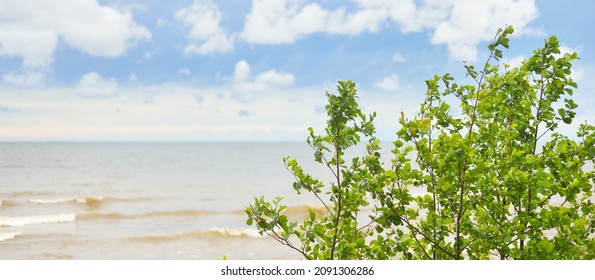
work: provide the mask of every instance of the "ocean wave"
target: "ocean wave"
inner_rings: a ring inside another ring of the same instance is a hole
[[[14,239],[18,236],[23,234],[20,232],[0,232],[0,242],[8,240]]]
[[[91,205],[95,205],[101,203],[104,199],[104,197],[99,197],[75,198],[69,198],[47,199],[29,199],[30,204],[31,203],[40,204],[54,204],[71,203],[75,203]]]
[[[80,197],[68,198],[44,199],[33,198],[28,200],[30,203],[39,204],[58,204],[71,203],[84,204],[91,207],[98,207],[104,202],[139,202],[153,200],[156,198],[139,197],[133,198],[121,198],[105,196],[97,196],[95,197],[86,197],[78,198]]]
[[[158,211],[145,213],[131,214],[126,214],[114,212],[108,213],[99,213],[97,212],[80,214],[76,217],[80,220],[109,220],[134,219],[168,217],[193,217],[219,215],[244,215],[245,213],[243,209],[229,210],[201,210],[192,209],[188,210]],[[301,205],[299,206],[289,206],[284,212],[284,214],[292,218],[304,218],[309,216],[309,209],[315,212],[317,217],[321,217],[328,214],[328,210],[323,206]]]
[[[80,214],[79,217],[80,220],[90,220],[109,219],[107,220],[126,219],[151,218],[154,217],[190,217],[212,215],[218,215],[223,214],[236,213],[236,211],[220,211],[198,210],[180,210],[178,211],[161,211],[145,213],[135,214],[109,213],[90,213]]]
[[[317,220],[328,215],[329,211],[324,205],[320,206],[308,205],[292,205],[294,206],[289,206],[281,213],[287,216],[290,221],[300,221],[306,219],[310,219],[310,211],[313,211],[315,214]]]
[[[261,235],[260,235],[259,231],[254,229],[244,229],[238,230],[238,229],[216,228],[212,228],[207,231],[210,234],[225,237],[240,237],[259,238],[263,236]]]
[[[288,206],[286,210],[285,208],[284,214],[289,215],[307,215],[309,214],[309,210],[312,210],[318,217],[327,215],[328,211],[326,207],[322,206],[304,205],[298,205],[296,206]]]
[[[262,237],[257,230],[251,229],[239,229],[217,228],[212,228],[202,231],[195,231],[191,232],[159,235],[132,237],[126,239],[130,241],[143,242],[159,242],[172,241],[182,239],[194,239],[217,238],[260,238]]]
[[[16,192],[5,192],[1,194],[4,196],[5,196],[13,198],[24,197],[22,196],[29,197],[35,197],[56,195],[56,193],[52,192],[48,192],[28,191],[18,191]]]
[[[14,217],[0,216],[0,227],[20,227],[28,225],[39,224],[46,224],[61,223],[74,222],[76,219],[76,214],[72,213],[63,213],[65,214],[52,215],[30,216]]]
[[[14,201],[8,200],[0,200],[0,208],[3,207],[11,206],[15,204]]]

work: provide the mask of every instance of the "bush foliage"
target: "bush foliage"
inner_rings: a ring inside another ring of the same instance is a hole
[[[538,49],[517,68],[499,64],[514,28],[498,29],[494,42],[488,45],[489,56],[481,68],[464,64],[471,84],[457,84],[451,75],[436,76],[426,81],[427,92],[418,114],[409,119],[401,114],[390,166],[385,166],[380,157],[380,141],[375,137],[374,114],[366,115],[359,109],[355,84],[350,81],[340,81],[335,94],[327,93],[327,121],[324,133],[318,136],[311,127],[307,142],[313,149],[315,161],[327,167],[335,180],[326,183],[306,173],[295,159],[284,158],[284,163],[296,179],[293,188],[299,193],[310,193],[316,197],[328,213],[321,216],[310,210],[310,217],[301,222],[290,221],[285,214],[281,196],[270,202],[259,196],[246,209],[249,225],[255,225],[260,232],[299,252],[307,259],[595,259],[595,210],[593,194],[595,175],[592,166],[595,155],[595,126],[581,123],[575,138],[557,132],[560,124],[570,124],[573,120],[577,106],[570,97],[577,85],[571,78],[571,62],[577,58],[577,53],[561,54],[557,37],[546,38],[543,48]],[[361,156],[347,159],[344,152],[363,142],[367,151]],[[421,188],[423,195],[412,195],[413,188]],[[458,104],[448,103],[453,96]]]

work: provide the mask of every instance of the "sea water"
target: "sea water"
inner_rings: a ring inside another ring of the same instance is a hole
[[[245,207],[257,196],[263,195],[269,199],[279,196],[285,197],[284,203],[290,206],[288,214],[299,220],[308,213],[307,209],[320,207],[315,198],[307,195],[297,195],[292,188],[293,177],[283,164],[282,157],[293,156],[313,175],[324,180],[331,180],[331,174],[324,166],[314,163],[311,148],[305,144],[295,143],[0,143],[0,259],[218,259],[226,257],[233,259],[300,259],[299,254],[267,237],[261,236],[255,228],[246,226]]]

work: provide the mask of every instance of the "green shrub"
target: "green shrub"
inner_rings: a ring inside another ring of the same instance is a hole
[[[380,156],[380,141],[375,137],[374,114],[366,115],[358,107],[355,85],[352,81],[340,81],[335,94],[327,93],[326,113],[328,117],[324,134],[318,136],[311,127],[307,142],[313,149],[316,162],[325,165],[335,178],[329,185],[305,173],[295,159],[284,158],[284,163],[296,179],[293,187],[298,193],[305,192],[314,195],[327,210],[327,215],[318,216],[313,212],[302,222],[290,221],[285,214],[280,196],[269,203],[261,196],[246,208],[248,225],[255,225],[260,232],[299,252],[307,259],[550,259],[595,259],[595,210],[593,195],[595,172],[584,167],[595,158],[595,126],[585,124],[580,125],[576,140],[556,132],[561,123],[570,124],[573,120],[577,106],[570,97],[577,86],[571,77],[571,62],[577,58],[577,53],[561,54],[557,37],[546,38],[543,48],[537,50],[517,68],[497,64],[503,55],[501,48],[507,48],[512,27],[498,30],[493,43],[489,44],[490,55],[479,71],[469,64],[464,66],[473,83],[458,85],[451,75],[435,76],[427,82],[426,97],[417,115],[408,120],[402,113],[390,167],[383,166]],[[344,153],[361,142],[366,142],[366,153],[347,160]],[[453,96],[460,102],[455,110],[444,98]],[[415,197],[410,188],[422,188],[423,194]],[[366,218],[361,212],[371,208],[373,213]]]

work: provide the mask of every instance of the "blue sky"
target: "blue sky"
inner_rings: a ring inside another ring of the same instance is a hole
[[[425,80],[434,75],[448,72],[465,82],[462,61],[478,64],[487,57],[486,45],[500,26],[513,25],[516,31],[511,41],[511,49],[505,52],[505,62],[516,65],[534,49],[540,47],[547,36],[557,35],[565,52],[577,51],[581,59],[575,63],[573,78],[580,84],[574,98],[580,106],[575,123],[563,129],[571,133],[584,119],[595,124],[595,82],[591,78],[595,72],[594,5],[592,1],[518,0],[475,1],[471,0],[361,0],[347,1],[325,0],[230,0],[226,1],[84,0],[0,0],[0,141],[304,141],[309,125],[319,129],[324,125],[325,90],[334,91],[336,81],[350,79],[357,82],[361,103],[365,111],[379,113],[377,125],[381,139],[391,140],[398,127],[397,118],[402,110],[412,117],[423,98]]]

